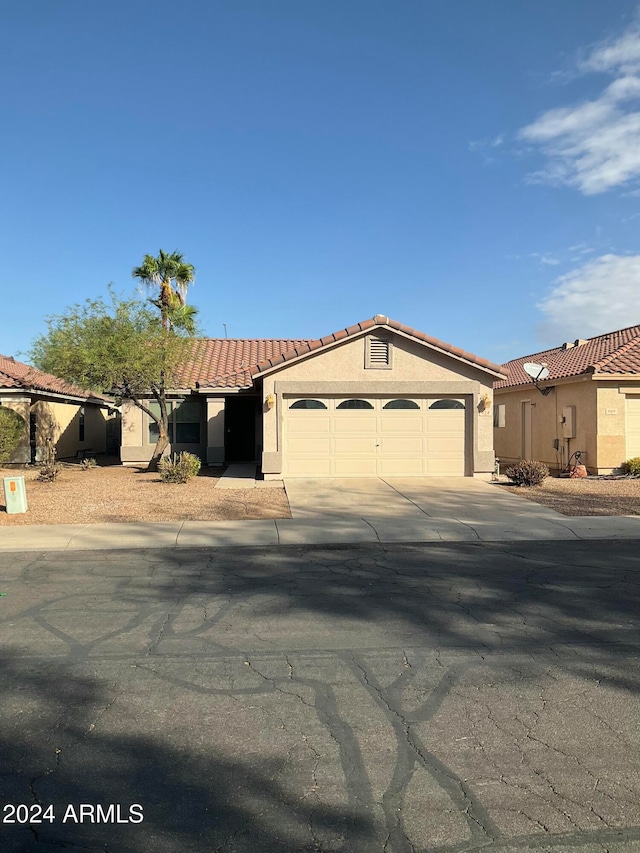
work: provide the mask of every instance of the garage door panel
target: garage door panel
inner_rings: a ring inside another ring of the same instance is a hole
[[[350,454],[359,455],[376,453],[376,435],[370,437],[368,436],[362,438],[358,437],[349,438],[336,436],[333,441],[333,448],[335,453],[340,455],[345,454]]]
[[[381,476],[393,477],[412,476],[423,476],[425,472],[423,460],[420,456],[419,458],[396,458],[398,459],[389,458],[381,459],[379,467]]]
[[[382,436],[380,439],[380,455],[396,455],[401,454],[405,455],[409,454],[420,458],[423,454],[423,439],[421,433],[420,435],[407,437],[408,436]]]
[[[385,417],[379,417],[379,430],[381,434],[392,433],[422,433],[424,429],[424,421],[418,412],[418,417],[405,418],[393,417],[389,418]]]
[[[333,430],[336,434],[345,433],[376,433],[377,429],[375,417],[349,416],[345,417],[342,411],[336,417],[333,423]]]
[[[334,398],[326,411],[302,408],[285,409],[283,429],[283,452],[284,472],[286,476],[354,477],[385,476],[457,476],[465,474],[465,409],[429,409],[435,398],[418,399],[419,409],[384,409],[385,399],[369,398],[373,409],[338,409],[342,398]]]
[[[334,457],[334,477],[364,476],[377,476],[377,462],[375,458],[366,459],[348,458]]]
[[[464,464],[461,464],[459,460],[448,459],[428,458],[427,463],[428,469],[426,473],[433,476],[464,476]]]
[[[310,456],[305,458],[291,457],[287,458],[287,475],[295,477],[304,477],[308,476],[315,477],[329,477],[333,476],[330,457],[316,457]]]
[[[328,417],[322,418],[309,418],[308,420],[298,417],[287,419],[289,434],[316,432],[329,433],[331,428],[331,423]]]
[[[288,452],[291,454],[304,454],[322,456],[330,454],[331,450],[331,442],[329,437],[323,437],[308,436],[304,437],[291,437],[288,442]]]

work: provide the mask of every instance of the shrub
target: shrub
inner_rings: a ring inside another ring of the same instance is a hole
[[[97,462],[95,458],[91,457],[92,458],[86,458],[81,461],[81,466],[82,470],[88,470],[97,467]]]
[[[197,475],[201,467],[201,462],[199,458],[193,454],[186,452],[182,452],[172,456],[164,457],[160,460],[158,468],[162,482],[169,483],[186,483],[188,480]]]
[[[636,457],[629,459],[624,463],[623,468],[624,472],[634,475],[640,475],[640,457]]]
[[[513,484],[520,486],[536,486],[543,482],[545,478],[549,475],[549,469],[545,464],[534,460],[524,460],[506,469],[505,474]]]
[[[37,479],[41,482],[53,482],[59,475],[62,469],[62,465],[55,461],[57,451],[52,441],[46,439],[45,443],[43,464],[41,465]]]
[[[4,464],[11,456],[17,447],[25,433],[25,421],[17,412],[12,409],[5,406],[0,406],[0,465]]]

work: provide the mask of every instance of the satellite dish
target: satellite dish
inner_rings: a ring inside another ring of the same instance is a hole
[[[540,381],[549,377],[550,373],[546,364],[540,364],[531,362],[523,364],[523,370],[535,381]]]

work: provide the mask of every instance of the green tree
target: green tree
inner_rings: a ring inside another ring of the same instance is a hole
[[[166,391],[171,387],[178,367],[187,354],[189,331],[170,321],[170,309],[166,316],[160,316],[145,303],[135,299],[123,300],[110,291],[111,301],[87,300],[47,319],[48,331],[35,340],[30,353],[31,360],[37,367],[92,391],[114,396],[118,402],[129,401],[147,414],[158,425],[158,439],[147,470],[157,470],[158,463],[169,442]],[[148,405],[149,396],[157,401],[160,414],[156,415]],[[192,322],[191,333],[196,331]]]
[[[25,420],[19,413],[6,406],[0,406],[0,466],[8,461],[25,435]]]
[[[179,309],[186,305],[186,296],[189,285],[193,283],[195,276],[195,267],[184,260],[184,255],[177,251],[170,253],[160,250],[157,257],[146,254],[141,265],[132,269],[132,276],[155,291],[156,295],[150,298],[150,302],[160,310],[162,323],[165,328],[170,328],[174,325],[179,329],[181,316]]]

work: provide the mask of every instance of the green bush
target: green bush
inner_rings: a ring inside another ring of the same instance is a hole
[[[196,476],[200,470],[201,466],[201,462],[199,458],[193,454],[186,452],[182,452],[172,456],[164,457],[160,460],[158,468],[162,482],[167,483],[185,483],[191,478]]]
[[[25,421],[17,412],[12,409],[5,406],[0,406],[0,466],[8,461],[11,456],[16,449],[25,433]]]
[[[635,475],[640,475],[640,457],[636,457],[629,459],[624,463],[623,468],[624,472]]]
[[[86,458],[81,461],[81,466],[82,470],[88,470],[97,467],[97,460],[91,456],[90,458]]]
[[[549,475],[549,469],[545,464],[534,460],[524,460],[506,469],[505,474],[513,484],[520,486],[536,486],[543,482],[545,478]]]

